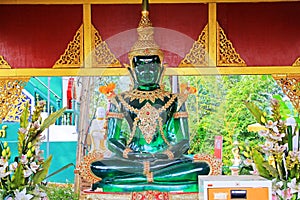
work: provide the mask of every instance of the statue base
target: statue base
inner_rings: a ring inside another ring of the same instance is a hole
[[[79,199],[84,200],[139,200],[143,199],[162,200],[193,200],[198,199],[198,192],[171,192],[151,191],[131,192],[126,193],[124,192],[104,192],[85,190]]]
[[[173,182],[169,184],[158,184],[154,183],[142,184],[124,184],[126,185],[118,184],[119,185],[113,184],[107,184],[99,186],[100,185],[95,184],[93,190],[95,191],[100,190],[103,192],[135,192],[150,191],[171,192],[179,192],[177,191],[184,192],[197,192],[198,190],[198,184],[193,182],[191,183],[187,183],[189,182],[181,183],[177,182],[175,183]]]

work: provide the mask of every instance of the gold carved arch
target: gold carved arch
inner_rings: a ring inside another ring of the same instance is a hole
[[[30,78],[12,77],[2,77],[4,78],[0,78],[0,122],[1,124],[3,119],[11,121],[17,121],[18,116],[20,116],[26,102],[26,97],[22,93],[22,91],[29,79]]]
[[[83,26],[82,24],[75,34],[72,41],[70,42],[69,43],[66,50],[65,50],[64,54],[61,55],[58,61],[57,60],[53,67],[54,68],[78,68],[83,66]]]
[[[4,59],[4,57],[0,55],[0,69],[10,69],[11,67],[8,62]]]
[[[289,98],[293,105],[299,113],[300,111],[300,74],[295,74],[291,75],[273,75],[273,77],[276,81],[281,87],[283,91]],[[300,57],[296,59],[292,66],[297,67],[299,67],[300,65]]]
[[[93,67],[120,67],[122,66],[120,62],[116,57],[110,50],[106,42],[102,40],[102,39],[97,29],[93,26],[92,27],[92,44],[94,49],[93,54]]]
[[[226,66],[230,67],[239,66],[246,66],[245,62],[236,51],[231,41],[227,37],[224,31],[217,22],[217,66]],[[208,26],[207,24],[200,34],[197,41],[195,41],[192,47],[189,52],[181,62],[179,67],[184,67],[197,66],[204,67],[208,66],[208,61],[209,57],[208,52]]]
[[[55,64],[52,68],[78,68],[83,67],[84,63],[83,44],[83,25],[77,30],[77,31],[72,41],[70,41],[63,55],[61,55],[59,60]],[[102,40],[101,36],[94,26],[92,26],[92,46],[93,50],[91,56],[93,57],[92,62],[93,60],[92,67],[121,67],[121,63],[119,61],[115,56],[110,50],[106,42]]]

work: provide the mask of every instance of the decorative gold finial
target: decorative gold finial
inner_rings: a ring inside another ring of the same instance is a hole
[[[150,22],[149,15],[149,7],[148,0],[143,0],[142,5],[142,9],[141,14],[142,14],[137,31],[138,35],[138,39],[133,46],[128,54],[128,58],[132,64],[133,57],[138,56],[157,55],[159,56],[161,61],[163,61],[164,56],[162,51],[159,48],[154,39],[154,32],[151,21]]]
[[[143,0],[142,3],[142,12],[146,11],[149,12],[149,4],[148,0]]]

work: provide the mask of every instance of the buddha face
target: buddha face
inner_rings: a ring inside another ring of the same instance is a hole
[[[162,68],[161,65],[160,60],[158,56],[137,56],[133,58],[134,70],[136,76],[136,80],[139,86],[149,86],[160,83],[159,82]]]

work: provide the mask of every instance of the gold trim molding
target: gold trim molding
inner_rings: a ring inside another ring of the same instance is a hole
[[[218,22],[217,25],[217,65],[220,66],[233,66],[231,67],[238,66],[246,66],[246,64],[245,62],[236,51],[232,43],[227,37],[224,31],[219,24]]]
[[[180,61],[179,67],[191,66],[208,66],[208,37],[207,39],[208,33],[208,25],[206,25],[199,36],[197,41],[195,41],[192,47],[189,52],[181,62]]]
[[[246,66],[245,62],[236,51],[231,41],[227,37],[224,31],[217,22],[217,66],[235,67],[238,66]],[[199,36],[197,41],[195,41],[192,47],[189,52],[181,62],[179,67],[189,67],[193,66],[202,67],[208,66],[208,61],[209,57],[208,52],[208,27],[207,24]]]
[[[61,55],[59,60],[55,64],[52,68],[80,68],[84,66],[83,62],[84,58],[83,53],[83,26],[82,24],[76,33],[72,40],[68,45],[63,55]],[[120,67],[122,66],[120,62],[110,50],[106,42],[102,40],[101,36],[94,26],[92,26],[92,43],[93,51],[92,55],[93,59],[93,63],[92,66],[96,68],[99,67]]]
[[[77,31],[72,41],[68,44],[67,48],[64,53],[64,54],[61,55],[59,60],[57,61],[53,67],[54,68],[79,68],[83,66],[83,25],[81,25],[79,29]]]
[[[6,77],[2,78],[1,76],[0,81],[0,123],[2,123],[2,120],[8,116],[6,115],[10,112],[12,114],[14,113],[15,115],[20,114],[19,111],[13,112],[16,110],[15,107],[20,106],[22,106],[26,97],[22,94],[22,90],[26,84],[29,79],[29,78],[10,77]],[[14,119],[17,116],[13,116]]]
[[[102,180],[100,178],[96,176],[91,172],[90,165],[95,161],[103,159],[104,156],[103,153],[102,153],[98,151],[94,151],[89,153],[87,154],[89,155],[84,156],[83,161],[81,161],[79,165],[77,167],[75,171],[75,173],[80,175],[80,177],[84,179],[86,181],[90,183],[94,183]]]
[[[294,62],[292,66],[300,66],[300,57],[298,58],[297,58],[295,62]]]
[[[3,4],[55,4],[73,4],[71,5],[78,4],[141,4],[140,0],[0,0],[0,5]],[[296,2],[300,0],[151,0],[151,4],[158,3],[249,3],[268,2]]]
[[[0,55],[0,69],[11,69],[11,67],[8,62],[4,59],[4,57]]]
[[[92,45],[94,49],[93,54],[93,62],[92,66],[95,67],[120,67],[122,66],[120,62],[116,57],[110,50],[106,42],[102,40],[102,39],[97,29],[93,26],[92,27]]]
[[[295,74],[293,75],[273,75],[273,77],[276,81],[281,87],[283,91],[289,98],[295,108],[299,113],[300,111],[300,74]]]
[[[118,192],[114,193],[96,192],[85,192],[80,196],[80,200],[136,200],[145,199],[149,200],[152,199],[154,200],[156,196],[159,196],[156,194],[159,194],[160,199],[179,200],[193,200],[198,199],[198,192],[189,192],[183,193],[177,192],[161,193],[157,191],[146,191],[142,192],[138,192],[124,193]]]

